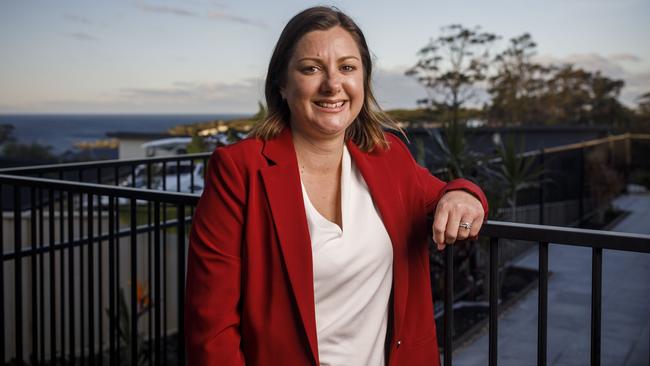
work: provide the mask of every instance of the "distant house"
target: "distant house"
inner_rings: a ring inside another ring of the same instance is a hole
[[[141,158],[154,156],[160,156],[182,154],[187,152],[182,147],[180,142],[185,142],[184,147],[192,139],[188,136],[178,136],[165,133],[133,132],[109,132],[107,136],[118,140],[118,159],[124,159]],[[169,149],[162,147],[158,148],[153,144],[149,143],[155,140],[166,140],[171,143],[168,145]]]

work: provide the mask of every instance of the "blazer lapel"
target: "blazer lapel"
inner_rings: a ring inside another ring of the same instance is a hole
[[[393,173],[386,161],[382,156],[386,153],[382,151],[376,151],[369,153],[364,153],[352,142],[348,141],[347,145],[351,156],[361,173],[368,187],[373,200],[379,211],[384,225],[391,239],[393,247],[393,311],[394,323],[393,337],[399,336],[405,313],[408,290],[408,263],[406,243],[401,239],[405,236],[399,234],[405,229],[399,225],[403,204],[400,202],[393,183]]]
[[[284,260],[297,305],[314,359],[316,365],[318,362],[317,333],[316,329],[311,244],[303,200],[298,167],[290,129],[286,128],[276,139],[267,141],[264,146],[263,154],[275,164],[261,170],[261,174],[265,187],[278,237],[282,255]]]

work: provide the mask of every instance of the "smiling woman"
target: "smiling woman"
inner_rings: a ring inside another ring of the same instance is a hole
[[[372,64],[363,33],[349,17],[335,8],[313,7],[298,14],[285,26],[271,58],[266,81],[267,116],[244,141],[215,150],[209,164],[204,192],[195,212],[190,238],[185,315],[187,352],[190,365],[439,365],[429,274],[427,230],[427,215],[434,214],[433,232],[438,248],[477,235],[487,214],[487,202],[481,189],[465,179],[444,183],[416,164],[405,145],[395,135],[384,132],[384,128],[402,131],[378,107],[370,86]]]

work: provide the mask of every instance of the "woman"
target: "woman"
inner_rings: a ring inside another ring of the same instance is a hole
[[[254,129],[249,139],[214,151],[210,162],[205,191],[195,212],[188,261],[185,325],[188,360],[191,365],[438,365],[439,359],[430,290],[426,216],[434,213],[433,238],[441,250],[445,244],[477,235],[488,207],[480,189],[468,181],[458,180],[445,184],[417,165],[402,142],[381,128],[400,129],[378,108],[370,87],[372,60],[362,32],[350,18],[336,9],[315,6],[298,14],[285,26],[271,58],[266,81],[267,119]]]

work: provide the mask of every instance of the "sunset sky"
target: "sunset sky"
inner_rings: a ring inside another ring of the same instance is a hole
[[[502,49],[509,38],[529,32],[538,45],[538,61],[545,63],[571,62],[590,70],[600,70],[609,77],[625,79],[626,85],[621,100],[632,107],[639,94],[650,90],[650,0],[573,0],[415,1],[346,1],[320,2],[287,0],[265,1],[71,1],[1,0],[0,8],[0,113],[254,113],[263,97],[262,85],[269,57],[283,26],[294,14],[310,5],[324,4],[337,6],[354,18],[363,30],[376,60],[375,91],[383,108],[411,108],[426,92],[412,79],[404,76],[404,70],[416,62],[416,52],[445,25],[459,23],[467,27],[479,26],[504,38],[493,49]]]

